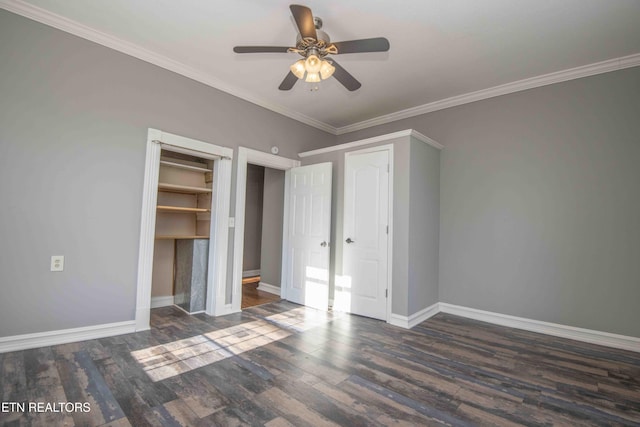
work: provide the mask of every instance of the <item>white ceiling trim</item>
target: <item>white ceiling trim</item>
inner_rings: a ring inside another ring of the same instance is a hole
[[[412,129],[411,128],[410,136],[414,137],[417,140],[432,146],[440,150],[441,150],[445,147],[443,145],[419,132]]]
[[[298,157],[303,158],[336,151],[344,150],[386,141],[393,139],[410,136],[421,142],[432,146],[440,150],[444,148],[444,146],[432,139],[412,129],[404,130],[359,140],[309,151],[299,153]]]
[[[517,81],[477,91],[440,100],[389,114],[338,128],[336,133],[339,135],[371,127],[436,111],[473,102],[552,84],[590,76],[633,67],[640,66],[640,53],[573,68]]]
[[[525,90],[552,84],[632,67],[640,66],[640,53],[534,77],[440,100],[410,108],[338,128],[300,113],[256,97],[241,88],[226,83],[202,71],[111,35],[20,0],[0,0],[0,7],[14,13],[99,44],[184,76],[300,122],[334,135],[339,135],[464,104]]]
[[[229,85],[215,78],[209,74],[157,53],[98,30],[20,0],[0,0],[0,7],[14,13],[96,43],[160,67],[179,74],[267,109],[324,131],[336,135],[336,128],[318,120],[255,97],[238,87]]]

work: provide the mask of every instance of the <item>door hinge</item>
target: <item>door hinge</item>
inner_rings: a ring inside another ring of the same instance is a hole
[[[388,289],[385,289],[385,298],[388,298]]]
[[[389,227],[387,224],[386,229],[386,234],[389,234]]]

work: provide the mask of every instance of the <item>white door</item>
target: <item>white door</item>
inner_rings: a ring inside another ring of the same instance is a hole
[[[389,197],[389,152],[385,150],[362,153],[347,153],[345,159],[343,242],[343,276],[336,282],[335,301],[336,309],[383,320],[387,319],[388,253]]]
[[[331,201],[332,163],[322,163],[313,165],[291,168],[288,173],[289,207],[289,229],[288,233],[289,251],[286,272],[285,298],[289,301],[324,310],[328,309],[329,289],[329,248]]]

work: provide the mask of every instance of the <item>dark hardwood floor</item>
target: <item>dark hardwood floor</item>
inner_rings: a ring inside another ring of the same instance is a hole
[[[441,313],[409,331],[363,317],[320,312],[282,301],[246,309],[243,313],[216,318],[201,315],[189,316],[172,306],[152,310],[152,327],[150,331],[64,345],[0,354],[0,389],[2,402],[90,402],[90,412],[0,412],[0,424],[10,426],[102,426],[225,426],[246,425],[287,426],[546,425],[640,425],[640,354],[491,325]]]

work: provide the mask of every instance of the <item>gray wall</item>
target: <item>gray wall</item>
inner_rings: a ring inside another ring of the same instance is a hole
[[[264,194],[262,224],[261,271],[261,282],[275,286],[281,286],[282,252],[283,228],[284,204],[284,194],[285,172],[280,170],[265,168],[264,175]]]
[[[638,337],[640,333],[640,199],[640,96],[640,68],[638,67],[548,86],[460,106],[340,136],[340,143],[412,127],[446,146],[441,155],[441,184],[439,290],[441,301],[495,312]]]
[[[408,314],[410,315],[439,302],[438,274],[439,270],[439,237],[440,215],[440,150],[415,139],[411,137],[410,148],[409,193],[408,252],[409,265],[408,278]]]
[[[299,152],[412,127],[445,145],[441,155],[439,297],[441,301],[508,314],[640,337],[640,262],[640,120],[640,67],[562,83],[473,103],[335,137],[160,68],[12,14],[0,10],[0,193],[4,197],[0,218],[0,286],[0,336],[78,327],[133,319],[146,133],[148,126],[233,148],[240,145],[264,151],[277,144],[286,158]],[[49,273],[50,255],[65,254],[65,272]],[[394,313],[409,314],[409,307],[396,307],[394,292]],[[403,262],[394,263],[394,282]]]
[[[232,148],[240,146],[266,151],[278,144],[284,157],[295,157],[296,153],[333,144],[335,137],[199,83],[109,49],[4,11],[0,10],[0,175],[2,206],[0,210],[0,337],[133,320],[135,308],[138,251],[147,129],[151,127]],[[65,272],[49,272],[50,255],[65,255]]]
[[[263,198],[265,175],[265,168],[262,166],[247,164],[247,171],[246,189],[245,206],[244,240],[243,251],[243,271],[256,270],[260,270],[261,266],[261,259],[263,203]]]
[[[409,291],[409,241],[410,231],[409,226],[410,212],[410,174],[406,172],[410,170],[410,140],[408,136],[393,141],[394,147],[393,155],[394,159],[393,193],[393,229],[392,302],[392,313],[404,316],[409,316],[408,300],[410,296]]]

